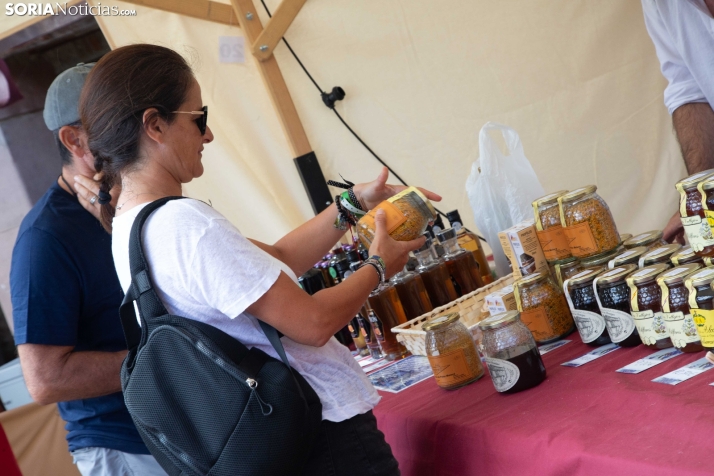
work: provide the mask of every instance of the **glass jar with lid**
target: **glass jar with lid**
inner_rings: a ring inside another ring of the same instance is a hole
[[[546,379],[546,370],[532,334],[522,321],[517,311],[510,311],[505,313],[495,315],[480,322],[479,327],[483,334],[480,347],[496,390],[502,393],[515,393],[538,385]]]
[[[616,255],[613,259],[609,261],[608,266],[609,269],[613,269],[627,264],[633,264],[637,265],[640,257],[644,254],[648,252],[648,249],[643,246],[629,249],[623,252]]]
[[[536,342],[540,344],[548,343],[561,338],[571,333],[574,329],[574,322],[562,290],[552,279],[548,273],[541,271],[520,279],[514,283],[514,293],[518,309],[520,313],[520,318],[532,333]]]
[[[619,247],[613,250],[586,258],[580,260],[583,269],[606,269],[608,266],[610,261],[616,257],[624,252],[624,247]]]
[[[714,256],[714,237],[704,212],[702,192],[698,189],[698,185],[702,182],[710,178],[714,177],[714,170],[707,170],[692,175],[682,180],[675,185],[680,194],[680,215],[684,230],[690,244],[698,256]]]
[[[561,222],[573,256],[580,258],[585,258],[610,251],[620,246],[620,237],[614,220],[607,204],[596,192],[597,188],[594,184],[570,192],[558,198],[560,210]]]
[[[554,262],[549,264],[551,276],[555,278],[557,284],[562,287],[564,281],[583,270],[582,266],[577,258],[572,257],[566,259]]]
[[[415,270],[421,277],[431,303],[435,307],[439,307],[447,304],[457,299],[458,297],[449,273],[446,263],[437,259],[436,253],[432,245],[432,240],[429,233],[425,233],[426,240],[423,246],[414,252],[415,256],[419,263]]]
[[[386,224],[389,235],[397,241],[408,241],[418,238],[426,231],[427,227],[435,221],[437,215],[433,206],[423,193],[414,187],[408,187],[399,193],[378,204],[359,220],[356,227],[360,240],[365,247],[369,248],[374,238],[376,212],[381,209],[385,212]]]
[[[684,282],[687,276],[692,274],[703,266],[696,263],[678,267],[665,272],[658,277],[657,281],[662,291],[662,305],[664,322],[673,344],[677,348],[686,353],[698,352],[703,350],[689,307],[689,292],[686,288]]]
[[[639,270],[628,277],[627,282],[631,290],[630,308],[633,318],[642,342],[645,346],[654,349],[661,349],[668,348],[673,346],[665,325],[662,308],[662,291],[656,281],[657,277],[669,268],[670,264],[656,264]]]
[[[630,249],[643,246],[650,250],[669,244],[663,239],[663,232],[660,230],[652,230],[635,236],[628,239],[629,240],[623,242],[624,248]]]
[[[647,252],[641,256],[638,262],[639,267],[642,268],[657,264],[666,264],[671,267],[671,256],[682,248],[682,245],[674,243],[666,245]]]
[[[710,351],[714,350],[714,291],[711,286],[714,281],[714,268],[704,268],[685,278],[685,286],[689,292],[689,305],[693,320],[700,338],[701,343],[704,348]]]
[[[595,278],[593,286],[596,290],[596,297],[601,313],[605,319],[608,333],[612,341],[622,347],[632,347],[640,345],[641,341],[631,313],[630,301],[631,291],[625,279],[638,269],[635,264],[628,264],[610,270]]]
[[[548,262],[555,262],[563,260],[572,256],[568,242],[563,230],[560,217],[558,198],[569,192],[565,190],[561,190],[550,194],[535,200],[532,204],[534,210],[536,233],[545,257]]]
[[[623,243],[629,239],[632,238],[633,235],[629,233],[623,233],[625,234],[620,234],[620,241]]]
[[[683,265],[688,264],[698,263],[704,265],[703,258],[695,254],[694,250],[688,245],[676,252],[670,257],[670,261],[675,267]]]
[[[607,329],[605,320],[602,315],[594,292],[593,283],[594,279],[604,271],[597,269],[587,269],[565,281],[564,286],[565,296],[583,343],[593,346],[601,346],[611,342]]]
[[[399,360],[409,355],[408,350],[396,339],[396,335],[392,332],[392,328],[407,322],[406,316],[396,290],[392,284],[384,283],[369,295],[368,300],[368,317],[373,331],[387,360]]]
[[[432,310],[433,308],[422,279],[420,275],[414,272],[408,271],[406,265],[403,270],[392,277],[390,282],[395,288],[402,304],[407,320],[410,320],[420,316]]]
[[[458,313],[451,313],[446,315],[435,317],[428,320],[421,328],[426,332],[425,343],[426,353],[436,381],[439,386],[445,389],[454,389],[464,386],[477,380],[485,373],[472,336],[466,327],[460,322]]]

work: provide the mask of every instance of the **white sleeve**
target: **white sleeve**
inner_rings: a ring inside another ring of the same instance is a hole
[[[706,98],[687,67],[678,50],[675,42],[662,19],[656,0],[642,0],[642,4],[646,28],[654,44],[657,56],[660,62],[662,74],[669,83],[664,92],[664,103],[671,115],[681,105],[696,102],[707,102]]]
[[[188,285],[190,293],[203,302],[232,318],[236,317],[268,291],[278,278],[281,272],[281,268],[278,262],[247,239],[225,218],[213,218],[196,244],[190,264]]]

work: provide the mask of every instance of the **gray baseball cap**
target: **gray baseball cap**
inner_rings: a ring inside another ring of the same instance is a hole
[[[49,87],[46,97],[43,115],[46,126],[53,131],[58,129],[63,126],[80,121],[80,117],[78,109],[80,94],[86,78],[95,63],[88,64],[80,63],[76,66],[68,69],[57,76]]]

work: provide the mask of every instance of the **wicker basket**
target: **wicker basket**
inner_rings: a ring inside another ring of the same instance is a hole
[[[470,293],[446,305],[436,308],[432,311],[393,328],[392,332],[396,334],[397,340],[407,347],[410,352],[415,355],[426,355],[425,346],[425,340],[426,332],[420,329],[428,319],[454,312],[459,312],[461,321],[472,333],[479,322],[489,316],[489,312],[485,307],[485,300],[486,296],[507,286],[514,282],[514,275],[510,274],[493,283]]]

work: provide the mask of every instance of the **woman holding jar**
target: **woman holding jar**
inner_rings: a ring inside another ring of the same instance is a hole
[[[219,213],[200,200],[172,200],[154,212],[146,222],[141,239],[155,289],[169,312],[202,321],[222,330],[249,347],[255,347],[278,359],[277,354],[260,328],[258,319],[270,324],[285,336],[282,341],[292,367],[303,375],[319,396],[323,410],[322,428],[310,456],[305,474],[377,475],[399,474],[398,466],[371,411],[380,398],[346,347],[332,336],[355,316],[374,288],[403,268],[410,252],[423,245],[423,238],[408,242],[396,242],[387,235],[384,214],[377,214],[377,236],[369,250],[371,256],[382,257],[379,265],[363,266],[343,283],[310,296],[298,287],[296,277],[308,270],[345,232],[333,227],[338,213],[334,204],[271,246],[245,237]],[[105,55],[94,67],[84,86],[79,110],[88,135],[88,145],[103,176],[99,197],[103,202],[104,225],[109,227],[111,217],[113,257],[122,287],[127,290],[131,281],[128,246],[131,227],[139,211],[147,204],[163,197],[182,195],[182,185],[203,174],[201,156],[204,146],[213,140],[199,86],[188,64],[178,53],[164,47],[142,44],[121,47]],[[385,169],[375,181],[354,186],[353,193],[360,206],[367,210],[405,187],[386,185],[387,173]],[[121,182],[121,193],[113,210],[107,192]],[[424,190],[428,198],[439,201],[440,196]]]

